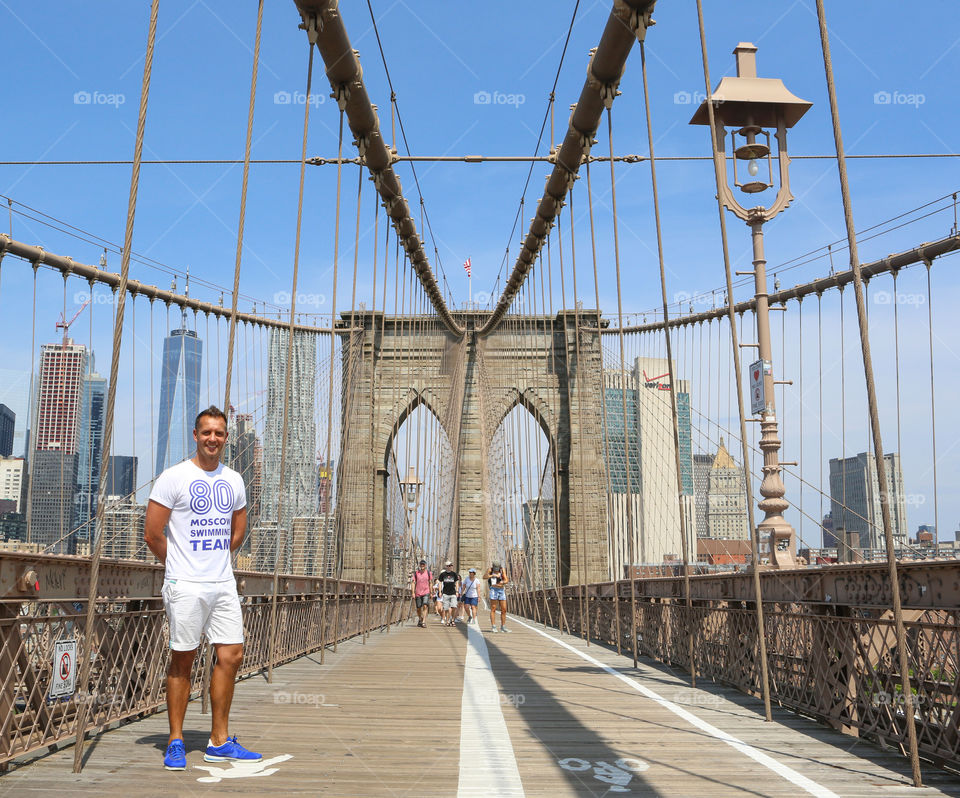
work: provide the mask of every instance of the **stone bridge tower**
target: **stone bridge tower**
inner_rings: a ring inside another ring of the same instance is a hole
[[[451,557],[458,567],[481,566],[492,558],[494,534],[484,499],[488,494],[487,456],[494,434],[508,413],[520,403],[533,415],[548,440],[558,500],[557,534],[561,583],[604,581],[608,575],[606,482],[601,424],[603,393],[600,325],[607,325],[596,311],[579,311],[580,331],[579,348],[576,339],[576,314],[572,310],[552,316],[522,317],[483,337],[476,333],[490,313],[476,312],[454,314],[467,331],[459,340],[432,317],[396,317],[368,311],[343,313],[341,326],[354,331],[341,333],[343,373],[343,429],[340,473],[355,475],[348,480],[338,479],[339,534],[344,579],[364,579],[372,533],[375,580],[382,580],[387,572],[387,459],[394,436],[408,415],[422,404],[437,417],[453,449],[456,467],[453,495]]]

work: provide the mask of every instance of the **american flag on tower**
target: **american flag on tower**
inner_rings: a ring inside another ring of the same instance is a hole
[[[469,258],[464,262],[463,267],[466,272],[468,277],[471,277],[471,259]]]

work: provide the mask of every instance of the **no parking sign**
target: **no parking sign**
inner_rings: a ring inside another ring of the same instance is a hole
[[[52,664],[52,672],[50,697],[55,698],[74,694],[76,686],[76,640],[61,640],[55,642]]]

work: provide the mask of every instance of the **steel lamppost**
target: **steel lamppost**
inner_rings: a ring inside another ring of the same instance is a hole
[[[758,536],[769,539],[771,564],[780,568],[795,565],[795,532],[782,515],[790,504],[784,499],[785,489],[781,475],[780,448],[774,391],[766,267],[763,242],[763,225],[787,207],[793,198],[789,185],[789,158],[787,148],[787,132],[812,105],[789,92],[780,79],[758,78],[756,72],[756,46],[741,41],[735,49],[738,77],[724,77],[712,95],[701,104],[691,120],[691,124],[710,125],[707,102],[714,106],[715,148],[722,157],[717,159],[721,177],[719,189],[722,204],[750,227],[752,234],[756,308],[758,359],[750,368],[751,413],[760,415],[761,431],[760,445],[764,460],[759,507],[766,515],[758,525]],[[771,205],[746,208],[735,197],[734,188],[747,195],[759,194],[775,187],[773,156],[771,150],[771,129],[776,141],[777,178],[776,195]],[[729,133],[732,152],[732,185],[728,176],[727,127],[732,128]],[[737,162],[746,162],[746,182],[741,182]]]
[[[406,479],[400,481],[401,493],[405,509],[405,538],[409,537],[416,563],[424,554],[421,541],[412,539],[414,521],[420,500],[424,483],[420,480],[414,467],[409,465]],[[400,569],[404,569],[409,563],[403,562]],[[402,544],[401,551],[406,547]]]

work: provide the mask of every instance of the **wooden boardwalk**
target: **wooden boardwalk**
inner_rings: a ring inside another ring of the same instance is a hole
[[[759,702],[726,689],[691,690],[678,675],[646,660],[633,670],[630,660],[606,649],[513,619],[509,635],[445,628],[432,618],[426,630],[412,625],[341,644],[337,654],[328,651],[323,668],[314,654],[276,670],[273,685],[257,675],[238,684],[230,731],[268,760],[261,766],[215,767],[201,761],[209,721],[192,702],[187,717],[188,770],[177,773],[161,769],[167,730],[163,712],[105,733],[88,746],[83,773],[73,775],[71,747],[17,765],[0,779],[0,796],[96,795],[140,798],[215,794],[369,796],[589,796],[907,796],[960,795],[960,780],[933,768],[924,768],[926,789],[912,789],[905,759],[786,712],[775,711],[775,724],[764,724]]]

